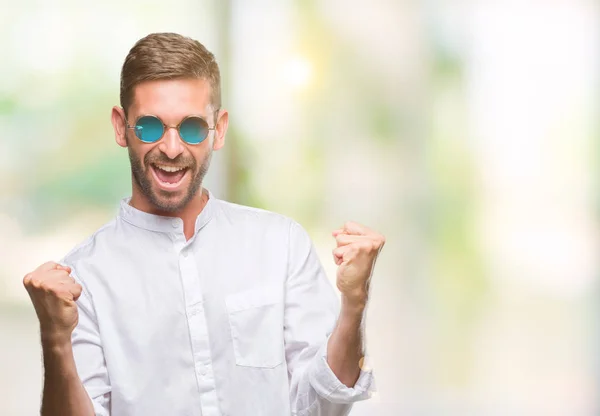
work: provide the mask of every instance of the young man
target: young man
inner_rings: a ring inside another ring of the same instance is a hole
[[[112,108],[112,120],[117,144],[128,149],[132,173],[132,197],[122,201],[118,216],[69,253],[59,264],[48,262],[23,278],[40,321],[45,374],[42,404],[42,416],[80,416],[101,415],[124,416],[219,416],[348,415],[352,402],[368,398],[373,374],[361,369],[363,353],[361,328],[368,296],[369,279],[385,237],[351,221],[332,233],[338,243],[332,254],[337,265],[337,286],[341,293],[341,310],[307,234],[298,224],[284,216],[219,200],[201,186],[214,150],[223,148],[229,115],[221,106],[219,69],[213,55],[198,42],[175,34],[152,34],[138,41],[126,57],[121,76],[120,106]]]

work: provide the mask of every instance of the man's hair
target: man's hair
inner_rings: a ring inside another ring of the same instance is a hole
[[[133,100],[133,94],[135,86],[142,82],[153,80],[183,79],[187,78],[208,80],[211,88],[211,105],[214,111],[221,108],[220,71],[214,55],[199,42],[188,37],[173,33],[153,33],[139,40],[128,53],[122,68],[120,86],[120,101],[126,115]]]

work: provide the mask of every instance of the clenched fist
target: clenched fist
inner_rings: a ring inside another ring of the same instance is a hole
[[[78,310],[75,302],[81,294],[82,288],[70,275],[72,269],[52,262],[47,262],[42,265],[24,277],[23,283],[28,292],[33,304],[40,323],[42,339],[52,343],[70,343],[71,334],[78,322]]]
[[[339,290],[346,298],[352,302],[362,303],[366,302],[370,280],[377,256],[385,243],[384,236],[360,224],[353,222],[348,222],[341,228],[336,230],[331,234],[336,238],[337,246],[333,251],[334,262],[338,265],[336,284]]]

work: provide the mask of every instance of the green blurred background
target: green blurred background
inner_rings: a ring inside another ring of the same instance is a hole
[[[111,106],[118,104],[119,68],[133,43],[150,32],[175,31],[198,39],[217,55],[224,80],[224,106],[231,112],[226,147],[215,156],[205,184],[217,197],[282,213],[298,220],[311,234],[330,279],[335,278],[330,231],[352,218],[386,234],[388,241],[376,268],[367,325],[369,354],[377,376],[378,392],[372,400],[356,405],[352,415],[599,415],[598,184],[600,16],[598,2],[584,0],[522,1],[375,0],[281,1],[202,0],[80,2],[75,0],[0,2],[0,369],[0,415],[32,415],[37,413],[41,388],[41,367],[36,318],[21,281],[24,274],[46,260],[56,260],[115,215],[119,200],[131,192],[127,153],[115,144],[109,118]]]

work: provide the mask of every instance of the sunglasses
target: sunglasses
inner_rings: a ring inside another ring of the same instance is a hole
[[[176,128],[182,140],[189,144],[195,145],[200,143],[205,140],[211,130],[215,130],[215,127],[210,127],[204,119],[198,116],[186,116],[177,126],[167,126],[161,119],[156,116],[150,115],[144,115],[137,118],[134,126],[130,126],[126,121],[127,128],[134,129],[135,133],[139,140],[145,143],[154,143],[160,140],[168,128]]]

